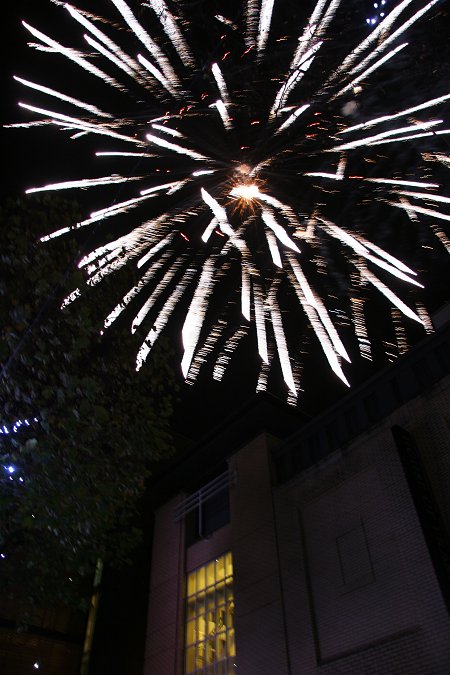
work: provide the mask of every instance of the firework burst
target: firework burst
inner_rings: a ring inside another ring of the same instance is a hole
[[[216,2],[188,3],[160,0],[131,4],[121,0],[109,0],[107,16],[98,16],[70,4],[53,0],[81,31],[85,46],[69,47],[24,21],[37,49],[65,59],[81,73],[73,88],[78,92],[84,75],[97,84],[90,100],[22,78],[15,78],[51,105],[19,104],[38,118],[17,126],[53,125],[75,139],[88,137],[97,143],[97,162],[114,162],[115,172],[34,187],[27,192],[98,188],[107,202],[83,221],[45,236],[44,240],[107,222],[105,241],[85,254],[78,263],[91,287],[128,264],[135,265],[140,277],[104,319],[105,330],[126,310],[132,313],[131,331],[142,331],[143,341],[137,355],[137,369],[141,368],[158,337],[175,316],[182,314],[182,373],[192,383],[204,362],[213,362],[213,378],[221,379],[238,344],[249,333],[254,336],[261,364],[257,388],[264,389],[272,362],[279,362],[291,399],[300,391],[301,337],[305,324],[312,330],[335,374],[348,385],[342,364],[350,358],[338,329],[343,315],[353,327],[362,357],[370,358],[370,341],[365,318],[364,298],[372,287],[392,308],[398,326],[400,314],[427,327],[427,314],[405,302],[408,287],[421,285],[415,272],[381,245],[377,237],[391,227],[393,213],[410,223],[412,232],[421,220],[429,223],[440,244],[450,250],[443,226],[448,222],[450,198],[441,193],[439,184],[430,178],[434,164],[449,165],[450,159],[438,146],[450,131],[442,120],[450,95],[445,90],[410,104],[393,104],[382,113],[379,100],[372,112],[367,104],[373,86],[409,47],[405,37],[420,18],[431,13],[437,1],[403,0],[371,31],[351,45],[339,37],[348,18],[345,0],[318,0],[309,15],[291,17],[289,3],[272,0],[251,0],[226,4],[220,13]],[[407,164],[396,161],[405,146],[415,155]],[[344,281],[339,288],[332,270],[335,258]],[[76,288],[63,305],[83,294]],[[342,294],[346,311],[335,310]]]

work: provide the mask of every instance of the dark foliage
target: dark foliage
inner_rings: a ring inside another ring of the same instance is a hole
[[[54,198],[7,202],[0,211],[2,234],[0,302],[2,320],[0,355],[2,366],[0,423],[12,433],[0,435],[0,572],[2,589],[37,603],[78,601],[86,579],[91,580],[96,560],[124,563],[140,533],[131,524],[153,464],[171,452],[169,429],[173,380],[165,348],[159,345],[147,367],[137,374],[134,369],[133,351],[119,326],[107,340],[100,336],[103,302],[107,302],[107,285],[61,311],[61,301],[79,282],[73,242],[39,243],[39,236],[76,219],[76,206]],[[26,419],[31,423],[13,432],[14,422]]]

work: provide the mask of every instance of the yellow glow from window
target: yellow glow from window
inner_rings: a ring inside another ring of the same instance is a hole
[[[235,654],[234,617],[234,600],[232,584],[233,578],[233,569],[231,553],[226,553],[189,574],[187,580],[185,651],[185,674],[210,673],[209,667],[220,663],[220,672],[228,675],[234,673]]]

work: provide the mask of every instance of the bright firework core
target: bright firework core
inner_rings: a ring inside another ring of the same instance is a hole
[[[279,366],[292,401],[300,390],[304,343],[315,340],[335,374],[348,385],[344,367],[350,359],[345,344],[351,330],[350,346],[364,358],[372,358],[364,303],[378,295],[381,309],[395,308],[396,336],[401,334],[399,321],[413,321],[426,327],[428,320],[412,291],[420,286],[415,272],[389,250],[393,239],[431,231],[433,246],[450,249],[444,228],[450,220],[450,199],[440,187],[437,168],[450,166],[443,119],[450,97],[445,80],[433,82],[419,100],[413,67],[425,51],[414,51],[414,24],[432,11],[438,0],[402,0],[369,32],[355,33],[348,22],[348,4],[340,0],[317,0],[309,17],[299,3],[263,0],[223,3],[227,16],[213,14],[217,3],[156,0],[141,3],[139,15],[126,0],[104,0],[110,16],[102,17],[57,1],[58,11],[68,12],[87,42],[85,49],[69,35],[54,38],[24,22],[38,49],[63,57],[79,69],[79,78],[67,78],[78,90],[59,91],[43,83],[16,77],[23,86],[37,92],[38,104],[19,104],[38,118],[19,126],[52,125],[76,139],[95,139],[95,160],[86,161],[86,178],[64,180],[28,190],[97,189],[105,195],[105,205],[80,222],[47,235],[44,240],[105,222],[105,244],[91,249],[78,263],[90,286],[133,263],[141,276],[122,298],[115,298],[103,325],[106,330],[126,310],[131,313],[131,331],[145,330],[136,360],[137,370],[143,365],[157,339],[175,315],[183,317],[181,373],[192,383],[205,363],[213,362],[213,378],[220,381],[242,337],[253,337],[259,357],[258,391],[264,389],[274,365]],[[394,64],[399,52],[409,55],[408,87],[389,86]],[[69,304],[83,294],[77,287],[64,303]],[[98,100],[84,100],[85,92],[98,91]],[[239,320],[236,316],[236,283],[240,294]],[[82,88],[86,80],[100,86]],[[412,36],[411,45],[403,39],[408,31]],[[123,232],[111,242],[110,232]],[[117,230],[108,227],[111,220],[119,225]]]
[[[243,183],[235,186],[230,192],[230,196],[247,201],[252,201],[259,198],[261,194],[257,185],[253,183]]]
[[[254,214],[255,201],[261,198],[261,194],[259,189],[260,181],[257,182],[254,176],[255,170],[251,168],[248,164],[239,164],[235,170],[235,174],[231,182],[232,186],[229,192],[229,196],[235,201],[233,213],[238,209],[242,215],[247,209]]]
[[[237,176],[234,185],[228,195],[233,198],[234,202],[233,207],[233,213],[237,210],[242,214],[244,214],[246,210],[252,213],[255,212],[256,201],[260,198],[260,193],[258,185],[254,182],[246,182],[250,180],[250,167],[243,163],[236,171]]]

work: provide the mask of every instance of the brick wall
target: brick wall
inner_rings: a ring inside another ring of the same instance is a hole
[[[399,424],[410,431],[417,441],[442,507],[448,504],[448,485],[450,453],[446,418],[449,408],[449,388],[443,382],[433,388],[427,398],[418,398],[405,405],[342,451],[338,451],[276,491],[276,507],[283,585],[285,596],[289,653],[293,673],[321,673],[335,675],[339,673],[445,675],[450,672],[450,623],[423,534],[392,435],[391,425]]]

